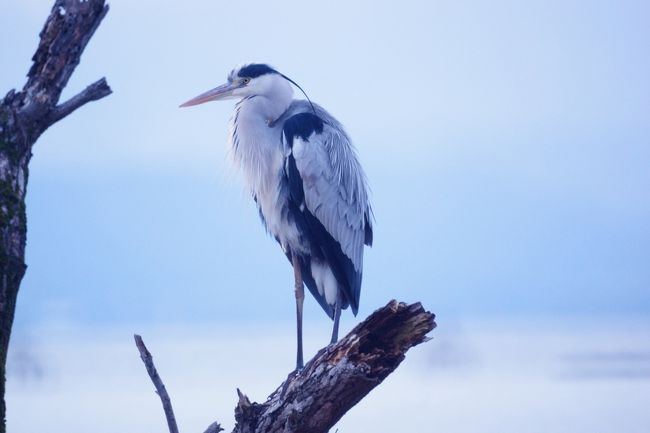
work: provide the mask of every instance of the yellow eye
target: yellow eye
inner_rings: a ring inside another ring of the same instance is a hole
[[[243,78],[242,81],[243,84],[246,85],[251,81],[251,78],[245,77],[247,78]]]

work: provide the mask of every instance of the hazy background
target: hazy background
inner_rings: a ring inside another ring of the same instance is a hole
[[[276,244],[263,233],[255,208],[227,159],[226,130],[233,103],[227,102],[180,110],[178,104],[223,82],[235,63],[265,61],[289,76],[345,124],[356,145],[372,186],[375,215],[375,246],[366,253],[360,319],[392,298],[421,302],[439,316],[433,341],[415,350],[396,374],[343,420],[339,431],[422,429],[442,431],[643,431],[650,423],[650,264],[650,3],[643,1],[500,1],[300,2],[134,1],[114,0],[63,96],[68,97],[105,75],[115,94],[79,110],[46,132],[35,146],[28,193],[28,270],[20,293],[9,368],[9,429],[24,433],[53,424],[63,431],[121,431],[165,430],[162,415],[130,339],[134,331],[144,333],[178,406],[182,431],[199,431],[215,418],[231,428],[235,385],[262,401],[289,371],[294,360],[292,272]],[[41,28],[53,2],[49,0],[2,2],[0,92],[22,87]],[[327,341],[330,323],[310,297],[307,306],[307,356]],[[358,321],[346,311],[342,325],[344,333]]]

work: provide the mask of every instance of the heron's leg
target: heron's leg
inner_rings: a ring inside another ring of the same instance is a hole
[[[303,304],[304,298],[304,291],[303,282],[300,265],[297,255],[292,255],[292,264],[294,269],[295,285],[297,328],[297,347],[296,370],[300,370],[304,366],[303,359],[302,329]]]
[[[336,343],[338,339],[339,324],[341,312],[342,296],[340,289],[337,294],[337,298],[335,307],[334,322],[331,340],[331,344]]]

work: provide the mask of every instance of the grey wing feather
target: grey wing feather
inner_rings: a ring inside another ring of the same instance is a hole
[[[306,143],[298,137],[294,142],[292,153],[303,182],[305,206],[321,223],[332,237],[340,244],[342,251],[352,262],[357,272],[362,273],[364,244],[371,244],[367,234],[372,233],[371,220],[371,211],[369,203],[366,178],[355,151],[341,124],[320,107],[317,106],[317,114],[324,122],[323,133],[311,135]]]

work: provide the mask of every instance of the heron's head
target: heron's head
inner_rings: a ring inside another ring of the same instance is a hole
[[[230,72],[226,83],[213,89],[203,93],[182,104],[181,107],[185,107],[192,106],[215,100],[236,99],[240,99],[252,96],[265,96],[271,99],[279,98],[284,100],[288,99],[291,100],[293,93],[290,80],[285,76],[266,64],[258,64],[254,63],[244,65],[237,67]]]

